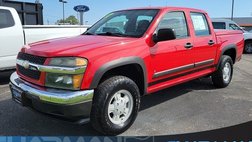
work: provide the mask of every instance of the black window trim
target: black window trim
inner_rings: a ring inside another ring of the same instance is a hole
[[[204,16],[207,23],[207,24],[209,31],[209,35],[196,35],[195,29],[194,29],[194,33],[196,37],[205,37],[212,36],[212,32],[210,27],[209,22],[205,14],[206,13],[200,12],[190,11],[190,17],[192,22],[193,28],[194,28],[193,21],[191,15],[192,13],[199,14],[203,15]]]
[[[187,19],[188,21],[185,11],[173,10],[175,11],[171,10],[173,11],[167,11],[161,18],[161,19],[158,24],[155,30],[154,35],[157,31],[157,27],[158,29],[159,24],[166,14],[175,12],[179,12],[183,13],[185,19],[187,31],[187,37],[183,37],[179,38],[175,37],[177,38],[171,41],[178,40],[191,38],[191,34],[189,28],[188,22]]]

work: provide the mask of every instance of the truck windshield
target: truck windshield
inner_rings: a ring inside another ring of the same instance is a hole
[[[129,10],[119,11],[113,12],[107,15],[95,24],[83,34],[87,35],[91,35],[110,36],[131,37],[142,37],[143,35],[147,30],[150,25],[157,14],[159,10],[155,9],[151,9],[145,10],[147,9],[143,9],[139,10]]]

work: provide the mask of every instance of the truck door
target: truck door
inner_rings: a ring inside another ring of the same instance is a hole
[[[156,43],[155,46],[150,49],[153,67],[154,68],[153,81],[166,78],[166,79],[172,76],[175,76],[194,67],[193,60],[193,56],[191,48],[193,47],[192,42],[193,42],[191,36],[188,31],[188,26],[186,18],[185,13],[181,11],[172,11],[174,12],[169,12],[165,14],[163,18],[161,20],[156,30],[156,32],[160,29],[166,28],[170,28],[174,30],[176,35],[176,39],[172,40],[164,41]]]
[[[207,19],[207,15],[203,14],[204,13],[191,12],[190,14],[193,25],[194,33],[194,37],[195,37],[193,42],[194,46],[192,49],[194,56],[195,67],[198,68],[205,66],[213,66],[215,57],[216,56],[217,46],[215,43],[216,43],[215,34],[213,30],[210,29],[213,29],[210,25]]]
[[[1,51],[0,56],[1,62],[0,69],[3,68],[15,67],[15,62],[16,56],[19,51],[24,43],[24,37],[21,23],[17,14],[15,10],[11,10],[3,8],[0,8],[0,35]],[[15,23],[15,20],[12,14],[13,13],[15,13],[15,16],[17,23]]]

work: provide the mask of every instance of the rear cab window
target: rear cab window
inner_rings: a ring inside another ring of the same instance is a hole
[[[178,39],[185,38],[189,36],[188,28],[186,18],[184,12],[180,11],[176,11],[172,12],[169,12],[165,14],[165,15],[160,22],[156,30],[157,32],[160,29],[165,28],[169,28],[173,29],[176,35],[177,40]]]
[[[214,29],[226,29],[226,26],[225,22],[212,22]]]
[[[8,10],[0,9],[0,29],[11,27],[15,25],[15,23],[10,11]]]
[[[211,35],[211,33],[208,22],[207,21],[206,16],[202,13],[192,12],[190,13],[193,24],[194,30],[196,36],[206,36]]]

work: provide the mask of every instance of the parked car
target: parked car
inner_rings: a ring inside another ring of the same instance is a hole
[[[81,34],[85,32],[87,28],[86,26],[56,26],[44,25],[32,26],[34,25],[26,26],[22,26],[19,16],[15,9],[7,7],[4,7],[0,6],[0,36],[1,46],[0,59],[1,63],[0,66],[0,70],[3,70],[15,68],[16,58],[17,55],[20,49],[26,44],[38,41],[45,40],[53,38],[59,38],[63,37],[76,36]]]
[[[248,53],[251,54],[252,52],[252,33],[246,31],[241,28],[238,24],[231,20],[227,19],[214,19],[216,18],[212,19],[213,25],[215,30],[216,29],[222,29],[233,30],[237,30],[242,31],[244,36],[245,42],[244,53]]]
[[[244,45],[244,39],[241,31],[230,31],[224,30],[218,31],[214,31],[211,21],[208,15],[205,11],[186,8],[167,7],[163,8],[148,8],[125,10],[113,12],[109,14],[95,24],[81,36],[71,38],[51,40],[30,44],[22,48],[17,58],[17,71],[11,75],[11,79],[10,87],[12,94],[13,100],[23,105],[45,113],[73,120],[83,118],[90,119],[93,128],[102,133],[110,135],[114,135],[119,134],[127,130],[133,123],[137,116],[140,106],[141,96],[153,93],[169,87],[189,81],[197,78],[211,75],[214,86],[221,88],[227,87],[231,81],[233,73],[233,65],[241,59]]]

